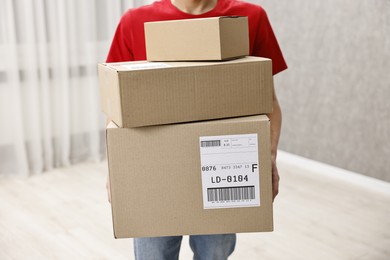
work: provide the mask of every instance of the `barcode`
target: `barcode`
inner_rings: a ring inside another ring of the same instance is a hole
[[[219,140],[210,140],[208,141],[201,141],[201,147],[217,147],[221,145],[220,143],[222,142]]]
[[[255,187],[253,186],[241,186],[239,187],[235,187],[213,188],[208,188],[207,191],[208,201],[212,202],[221,201],[235,201],[248,200],[255,199]]]

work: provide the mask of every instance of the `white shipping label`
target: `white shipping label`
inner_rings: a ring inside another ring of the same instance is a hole
[[[155,62],[151,62],[149,63],[140,63],[132,64],[122,65],[123,67],[129,70],[137,70],[154,69],[162,68],[173,67],[170,65],[165,63]]]
[[[202,183],[203,199],[204,209],[246,207],[253,207],[260,206],[260,190],[258,152],[258,138],[257,134],[243,134],[241,135],[208,136],[200,137],[200,151],[201,163]]]

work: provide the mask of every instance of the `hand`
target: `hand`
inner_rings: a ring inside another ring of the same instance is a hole
[[[111,203],[111,196],[110,189],[110,185],[109,174],[107,177],[106,187],[108,199],[108,202]]]
[[[274,202],[275,197],[278,195],[279,191],[279,182],[280,178],[278,172],[278,170],[276,164],[276,159],[273,159],[272,162],[272,184],[273,200]]]

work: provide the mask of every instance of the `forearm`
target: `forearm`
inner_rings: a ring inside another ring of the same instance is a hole
[[[274,89],[273,92],[273,112],[266,115],[269,117],[271,126],[271,152],[272,158],[275,162],[276,158],[278,145],[281,131],[282,115],[278,100]]]

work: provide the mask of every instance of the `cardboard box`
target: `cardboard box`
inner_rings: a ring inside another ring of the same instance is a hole
[[[245,56],[249,55],[248,17],[226,16],[224,17],[219,17],[165,21],[144,23],[147,60],[154,61],[184,61],[207,60],[222,60]]]
[[[273,231],[273,226],[270,145],[270,126],[268,118],[264,115],[230,119],[216,120],[185,124],[178,124],[137,128],[119,128],[111,121],[106,132],[114,234],[116,238],[183,235],[190,234],[214,234],[248,232]],[[256,153],[255,145],[259,149]]]
[[[121,127],[132,127],[194,121],[260,114],[272,112],[272,93],[273,87],[272,68],[271,59],[255,57],[246,57],[241,59],[222,62],[167,62],[161,63],[141,61],[136,62],[99,64],[99,80],[102,102],[102,108],[109,118]]]

